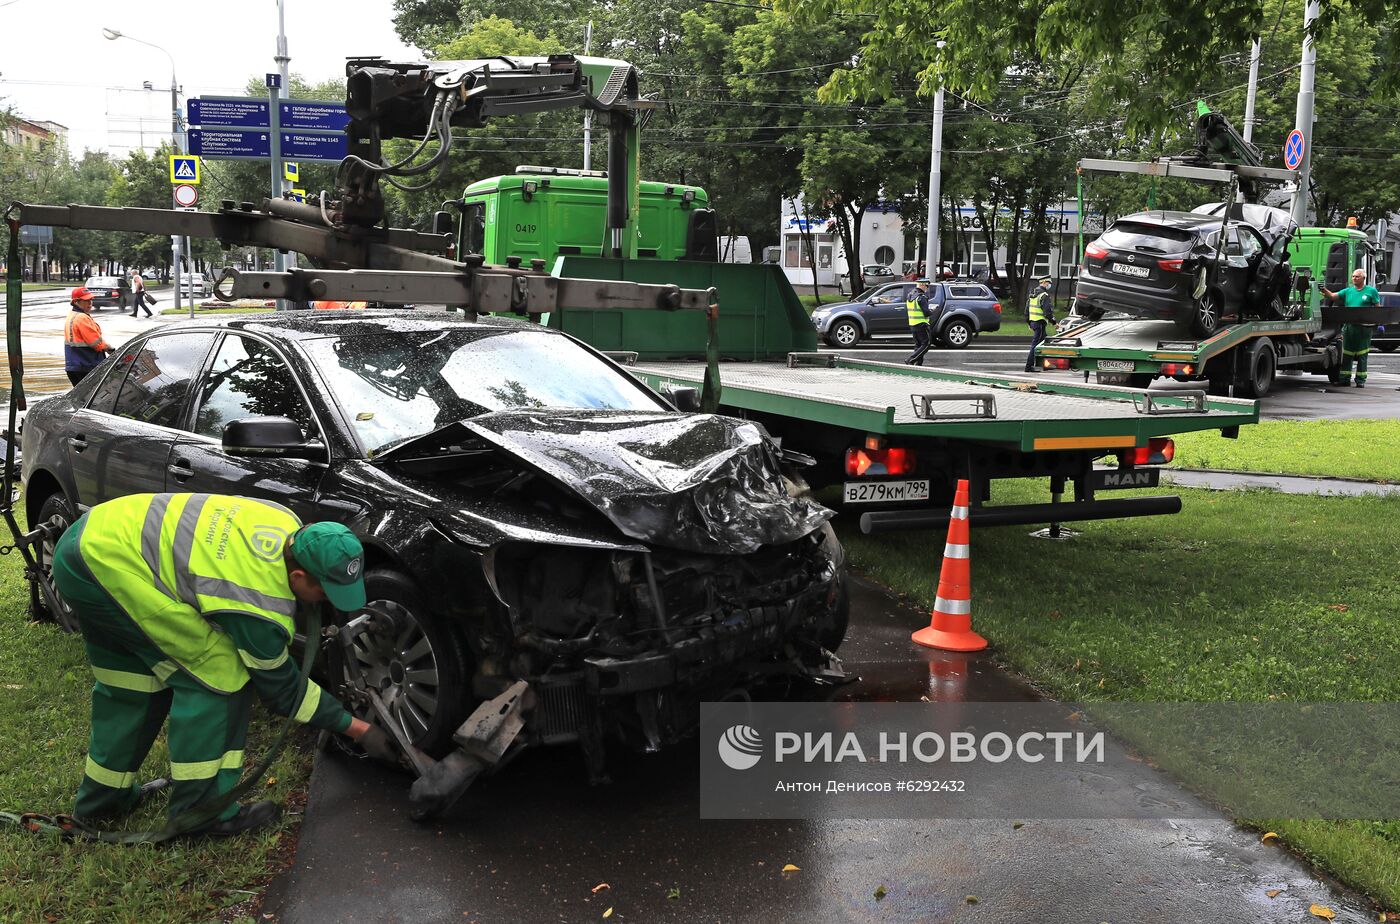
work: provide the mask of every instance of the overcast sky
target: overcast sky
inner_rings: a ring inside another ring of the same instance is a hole
[[[170,62],[162,52],[126,39],[106,41],[101,30],[108,27],[161,46],[172,55],[183,97],[206,95],[242,95],[248,78],[276,70],[277,0],[222,0],[218,2],[134,0],[0,0],[0,32],[5,46],[0,58],[0,105],[10,105],[26,118],[59,122],[69,128],[69,145],[76,154],[87,148],[108,150],[119,157],[136,145],[151,148],[170,132]],[[343,76],[343,58],[354,56],[421,57],[398,40],[392,26],[392,0],[284,0],[291,71],[313,82]],[[148,80],[157,92],[141,89]]]

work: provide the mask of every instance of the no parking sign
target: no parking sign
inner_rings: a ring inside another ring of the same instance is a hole
[[[1305,146],[1304,138],[1300,129],[1295,128],[1288,136],[1283,149],[1284,162],[1288,170],[1297,170],[1304,158]]]

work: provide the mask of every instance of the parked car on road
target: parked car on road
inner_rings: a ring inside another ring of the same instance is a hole
[[[133,303],[134,299],[129,279],[124,276],[92,276],[86,280],[85,285],[93,294],[93,308],[116,306],[124,311]]]
[[[1138,318],[1170,320],[1201,339],[1213,335],[1226,317],[1281,318],[1285,314],[1292,274],[1287,259],[1288,232],[1267,235],[1245,221],[1229,220],[1222,229],[1221,217],[1185,212],[1155,211],[1134,214],[1118,220],[1087,247],[1076,291],[1076,312],[1091,320],[1110,310]]]
[[[906,302],[917,286],[910,282],[900,282],[877,288],[861,300],[816,308],[811,317],[820,336],[832,347],[849,347],[872,335],[908,334]],[[998,330],[1001,323],[1001,304],[987,287],[969,280],[933,283],[930,287],[932,302],[942,310],[934,314],[933,333],[937,345],[962,349],[980,332]]]
[[[203,298],[211,295],[213,286],[207,275],[200,272],[182,273],[180,280],[180,292],[182,296],[190,298]]]
[[[440,754],[471,709],[522,679],[534,690],[524,740],[539,743],[579,741],[593,770],[608,738],[649,750],[691,732],[700,701],[723,699],[764,677],[828,671],[847,627],[843,559],[825,508],[808,499],[793,463],[757,423],[716,415],[687,413],[569,335],[512,319],[467,320],[442,313],[307,312],[171,325],[133,339],[70,392],[33,404],[23,427],[25,505],[30,522],[71,523],[77,511],[124,494],[168,491],[226,493],[280,502],[306,520],[335,520],[347,524],[366,546],[365,577],[375,628],[357,642],[353,656],[414,742]],[[335,689],[352,676],[345,655],[334,645],[327,689]],[[694,389],[679,389],[675,402],[698,407]]]
[[[881,264],[867,264],[860,267],[860,279],[863,286],[862,293],[868,293],[872,288],[897,281],[901,278],[888,266]],[[850,295],[850,278],[849,274],[844,273],[838,276],[838,291],[845,295]]]

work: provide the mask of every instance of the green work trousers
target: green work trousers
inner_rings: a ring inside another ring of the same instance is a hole
[[[57,590],[77,616],[95,679],[92,700],[92,725],[83,780],[78,789],[74,814],[87,821],[124,814],[134,808],[140,796],[137,773],[168,716],[171,792],[168,814],[171,819],[234,788],[240,776],[251,697],[249,686],[231,695],[209,690],[169,661],[90,574],[79,553],[79,538],[86,521],[84,516],[61,537],[54,554],[53,577]],[[238,806],[232,803],[220,816],[225,819],[237,813]]]
[[[1353,362],[1356,366],[1356,381],[1363,384],[1367,379],[1367,363],[1372,337],[1372,328],[1366,325],[1352,324],[1343,324],[1342,329],[1342,349],[1341,368],[1338,376],[1341,384],[1350,384]]]

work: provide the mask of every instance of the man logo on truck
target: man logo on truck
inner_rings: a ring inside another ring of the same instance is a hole
[[[1144,470],[1130,470],[1124,471],[1104,472],[1102,486],[1104,489],[1113,488],[1154,487],[1155,483],[1152,471]]]

